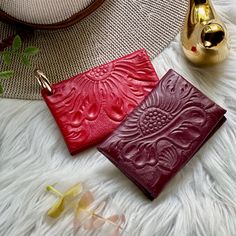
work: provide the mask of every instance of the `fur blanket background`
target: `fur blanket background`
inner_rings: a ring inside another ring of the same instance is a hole
[[[222,64],[209,68],[198,68],[191,65],[186,61],[181,50],[178,36],[164,52],[156,57],[153,62],[159,76],[163,76],[169,68],[173,68],[216,102],[228,110],[226,117],[227,121],[222,127],[204,146],[181,172],[176,176],[155,201],[151,202],[124,176],[103,156],[93,148],[78,155],[75,159],[71,158],[53,119],[43,101],[31,101],[0,99],[0,228],[0,236],[43,235],[109,235],[101,229],[94,232],[79,231],[75,232],[73,228],[73,214],[65,214],[57,221],[50,221],[44,216],[55,201],[55,197],[45,191],[46,185],[58,183],[63,188],[68,188],[74,183],[80,182],[84,183],[85,187],[93,192],[97,201],[106,198],[110,209],[124,213],[126,217],[126,225],[124,235],[145,236],[231,236],[236,235],[236,0],[215,0],[214,2],[221,16],[225,22],[231,34],[231,53],[229,58]]]

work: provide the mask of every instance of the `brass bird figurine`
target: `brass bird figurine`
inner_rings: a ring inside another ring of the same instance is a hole
[[[206,66],[215,64],[221,62],[226,59],[229,53],[229,37],[228,32],[224,24],[220,19],[215,10],[210,0],[189,0],[189,6],[188,13],[186,17],[184,26],[181,33],[181,37],[182,47],[185,54],[188,59],[194,64],[201,66]]]

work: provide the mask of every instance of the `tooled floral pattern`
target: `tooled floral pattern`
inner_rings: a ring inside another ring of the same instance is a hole
[[[118,160],[127,162],[136,169],[142,169],[148,166],[155,167],[155,171],[158,169],[162,174],[167,175],[171,173],[178,165],[184,161],[180,158],[184,152],[188,152],[195,141],[201,137],[201,132],[202,128],[207,121],[207,113],[215,104],[208,99],[206,100],[204,96],[197,90],[181,77],[172,72],[159,83],[158,89],[152,92],[146,100],[142,103],[140,107],[133,112],[122,126],[106,141],[109,145],[108,150],[120,150]],[[148,172],[145,177],[146,179],[151,172],[151,169],[147,168]],[[204,100],[203,104],[198,101]]]
[[[172,119],[173,118],[172,115],[156,107],[150,107],[149,109],[148,107],[142,115],[139,121],[139,125],[141,129],[143,134],[146,135],[150,134],[159,130],[168,124]]]
[[[145,96],[157,84],[158,78],[144,49],[107,64],[94,68],[89,71],[53,86],[54,95],[45,97],[47,98],[63,127],[63,132],[66,139],[72,144],[74,142],[78,147],[78,142],[85,142],[88,140],[92,130],[90,130],[90,123],[99,120],[99,115],[105,113],[108,119],[108,122],[119,124],[123,119],[136,105],[142,101]]]
[[[87,77],[92,80],[95,81],[99,81],[106,80],[111,74],[114,69],[114,65],[115,64],[112,63],[108,64],[102,65],[92,69],[85,73],[86,77]]]

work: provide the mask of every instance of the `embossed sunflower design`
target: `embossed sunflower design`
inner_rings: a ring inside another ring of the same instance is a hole
[[[186,151],[190,149],[191,145],[201,136],[200,128],[205,124],[207,116],[206,111],[212,106],[205,107],[199,103],[199,96],[203,96],[197,90],[193,89],[187,81],[174,77],[167,79],[162,79],[159,84],[158,89],[153,91],[143,102],[139,108],[134,111],[120,128],[118,132],[111,137],[108,142],[111,143],[112,149],[120,150],[119,159],[130,163],[139,169],[149,166],[158,166],[161,173],[168,174],[177,166],[180,161],[177,157]],[[116,135],[120,136],[117,139]]]
[[[101,126],[101,127],[106,123],[108,123],[107,127],[114,127],[114,124],[117,125],[123,120],[125,116],[129,113],[138,105],[157,83],[158,79],[153,68],[148,56],[144,50],[142,50],[104,65],[99,66],[90,70],[71,79],[66,83],[64,83],[54,86],[55,94],[56,94],[51,102],[55,104],[57,115],[63,125],[67,138],[71,140],[76,140],[78,146],[78,141],[83,142],[87,140],[93,131],[91,127],[96,121],[97,123],[96,127]]]

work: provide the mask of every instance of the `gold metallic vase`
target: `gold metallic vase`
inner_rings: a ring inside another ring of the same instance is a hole
[[[183,50],[187,58],[193,63],[200,66],[216,64],[226,59],[229,53],[229,37],[228,32],[225,26],[218,16],[210,0],[189,0],[189,8],[188,13],[186,17],[185,23],[181,33],[181,39]]]

